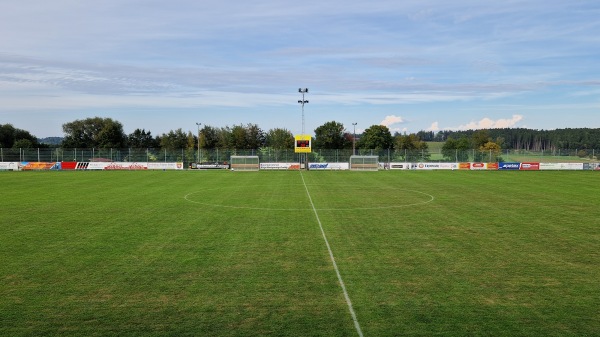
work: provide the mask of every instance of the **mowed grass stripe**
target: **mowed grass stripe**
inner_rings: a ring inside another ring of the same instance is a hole
[[[0,335],[216,335],[233,336],[274,335],[347,336],[356,334],[307,198],[297,172],[1,172],[0,261]],[[309,172],[303,173],[365,336],[385,335],[444,336],[483,335],[505,336],[524,335],[570,336],[596,335],[600,328],[599,312],[600,246],[598,172],[425,172],[403,171],[369,172]],[[288,211],[234,209],[191,203],[183,198],[192,191],[223,203],[295,209]],[[418,200],[419,196],[408,191],[419,191],[436,197],[432,203],[407,207],[353,210],[355,205],[368,206]]]
[[[304,187],[306,191],[308,198],[317,221],[323,238],[329,254],[330,258],[341,288],[351,316],[356,330],[358,335],[362,337],[363,335],[361,328],[348,293],[344,282],[338,267],[336,263],[335,258],[325,232],[322,225],[319,215],[311,197],[310,192],[307,186],[303,176],[302,171],[300,171]]]

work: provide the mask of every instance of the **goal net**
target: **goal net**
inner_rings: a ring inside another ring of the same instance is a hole
[[[378,156],[366,156],[352,155],[350,158],[350,170],[356,170],[377,171],[379,168],[379,160]]]
[[[232,170],[239,171],[258,171],[260,166],[259,163],[259,156],[230,156],[230,166]]]

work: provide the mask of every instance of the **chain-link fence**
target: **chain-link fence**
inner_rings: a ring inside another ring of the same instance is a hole
[[[215,149],[138,149],[134,148],[122,149],[79,149],[45,148],[24,149],[14,148],[0,148],[0,161],[5,162],[55,162],[76,161],[80,162],[101,161],[130,162],[183,162],[186,167],[192,162],[229,162],[231,155],[258,155],[261,162],[303,162],[304,154],[294,153],[294,149],[277,150],[269,148],[263,148],[255,150]],[[386,149],[382,150],[348,149],[314,149],[307,157],[308,162],[327,162],[334,163],[349,162],[350,155],[373,155],[378,156],[380,162],[576,162],[597,161],[600,153],[600,149],[560,149],[549,151],[504,150],[500,151],[460,150],[439,150],[435,151],[419,150],[402,150]]]

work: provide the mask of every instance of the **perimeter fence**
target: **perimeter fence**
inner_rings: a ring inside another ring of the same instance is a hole
[[[191,163],[214,162],[228,162],[231,156],[259,156],[260,162],[300,162],[305,154],[294,153],[294,149],[287,149],[279,150],[268,148],[264,148],[252,150],[228,149],[149,149],[129,148],[125,149],[99,148],[84,149],[46,148],[0,148],[0,162],[25,162],[29,161],[46,162],[72,161],[79,162],[109,161],[120,162],[183,162],[186,167]],[[381,150],[349,149],[314,149],[308,156],[307,161],[321,163],[348,163],[352,154],[361,155],[378,156],[380,162],[421,162],[425,163],[458,162],[580,162],[599,160],[600,155],[600,149],[560,149],[535,151],[506,149],[501,151],[457,150],[444,151],[404,150],[385,149]]]

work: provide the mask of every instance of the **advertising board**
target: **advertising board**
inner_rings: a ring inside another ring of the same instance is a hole
[[[77,164],[77,169],[92,170],[146,170],[148,167],[148,163],[128,162],[97,162],[81,163],[81,162]]]
[[[583,163],[540,163],[539,168],[541,170],[584,170],[585,168],[585,164]]]
[[[532,162],[522,162],[521,165],[520,170],[539,170],[540,168],[540,163]]]
[[[584,163],[584,170],[600,170],[600,163]]]
[[[61,169],[64,170],[75,170],[77,166],[77,162],[61,162]]]
[[[126,162],[110,162],[112,163],[108,163],[108,165],[104,167],[104,170],[145,170],[149,167],[147,167],[147,163],[140,163],[132,162],[134,163]]]
[[[461,163],[459,163],[459,169],[462,170],[470,170],[471,168],[471,163],[465,162]]]
[[[0,170],[18,171],[21,170],[22,166],[20,162],[0,162]]]
[[[390,163],[389,164],[389,169],[395,170],[404,169],[409,169],[411,165],[410,163],[406,163],[392,162]]]
[[[458,169],[458,163],[412,163],[411,165],[411,169],[424,170],[451,170]]]
[[[487,169],[490,170],[498,170],[499,166],[497,162],[492,162],[494,163],[487,163]]]
[[[487,164],[485,163],[477,162],[473,162],[475,163],[471,163],[471,170],[486,170],[487,168]]]
[[[147,165],[147,169],[150,170],[183,170],[183,163],[181,162],[169,162],[165,163],[165,162],[160,163],[156,162],[148,162]]]
[[[309,170],[349,170],[349,163],[309,163]]]
[[[498,169],[501,170],[519,170],[521,166],[521,163],[515,162],[500,162],[498,166]]]
[[[22,170],[53,170],[60,169],[60,163],[54,162],[21,162]]]
[[[225,162],[204,162],[198,164],[194,163],[195,166],[189,168],[196,169],[229,169],[229,164]]]
[[[298,163],[260,163],[260,170],[299,170],[300,168],[300,164]]]

